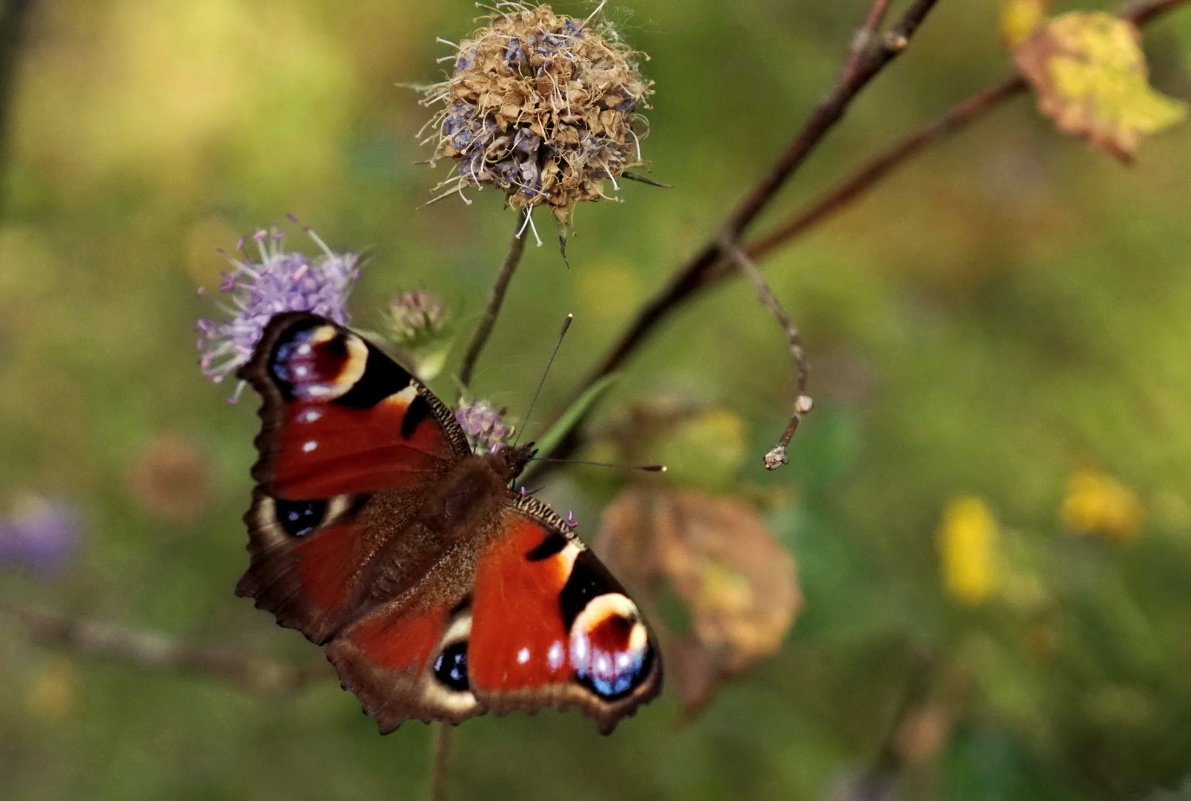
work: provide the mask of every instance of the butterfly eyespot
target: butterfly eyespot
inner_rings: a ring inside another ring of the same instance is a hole
[[[275,516],[278,523],[286,533],[294,537],[300,537],[310,533],[321,524],[325,517],[327,505],[326,500],[293,501],[280,499],[274,499]]]
[[[330,325],[315,328],[294,330],[278,342],[268,363],[268,369],[286,399],[333,399],[349,393],[364,375],[369,352],[366,344],[356,336],[338,332]]]
[[[439,655],[434,664],[434,674],[438,681],[452,690],[463,692],[469,690],[469,683],[467,669],[467,642],[457,642],[444,649]]]
[[[570,654],[578,679],[595,693],[609,700],[615,700],[632,692],[649,673],[653,657],[653,650],[646,631],[635,606],[626,596],[618,593],[608,593],[592,600],[576,619],[571,635]]]

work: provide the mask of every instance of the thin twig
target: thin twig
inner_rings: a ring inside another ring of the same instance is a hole
[[[845,76],[854,73],[860,66],[876,32],[880,29],[892,0],[874,0],[863,23],[853,36],[850,52],[841,72]]]
[[[313,680],[327,678],[328,666],[323,662],[304,666],[288,665],[259,658],[225,648],[204,647],[175,640],[159,634],[109,622],[77,619],[44,609],[20,606],[0,600],[0,614],[18,622],[37,640],[85,654],[106,657],[141,667],[206,675],[251,689],[272,692],[290,692]]]
[[[1119,15],[1136,25],[1141,26],[1187,2],[1189,0],[1157,0],[1153,3],[1133,2],[1126,4]]]
[[[889,173],[937,139],[957,130],[1009,97],[1025,88],[1025,82],[1019,78],[1012,78],[976,93],[873,159],[855,173],[821,196],[802,211],[748,245],[746,251],[753,259],[760,259],[776,248],[789,242],[824,220],[847,207],[855,200],[872,188]],[[731,271],[722,267],[708,272],[704,286],[727,276]]]
[[[719,233],[690,263],[684,272],[701,273],[720,255],[719,244],[726,234],[729,241],[734,241],[767,205],[818,144],[842,117],[844,112],[855,96],[895,58],[903,52],[914,34],[938,0],[916,0],[900,21],[884,36],[872,40],[854,65],[851,56],[847,59],[836,83],[824,98],[778,160],[754,190],[730,217]]]
[[[460,370],[460,384],[465,390],[470,383],[476,363],[491,333],[499,314],[509,285],[523,254],[525,241],[522,235],[530,210],[527,208],[522,215],[518,215],[517,224],[504,262],[493,286],[485,312],[471,340]]]
[[[453,728],[450,724],[439,721],[432,724],[432,746],[430,788],[430,801],[446,801],[447,795],[448,772]]]
[[[872,188],[889,173],[938,139],[960,129],[1027,87],[1023,78],[1014,76],[974,93],[928,124],[919,129],[870,161],[855,173],[821,196],[801,212],[751,243],[746,249],[747,254],[755,259],[760,259],[774,249],[787,243],[849,205]],[[1143,25],[1189,0],[1159,0],[1151,3],[1128,5],[1119,12],[1121,17],[1137,25]],[[708,273],[707,284],[730,275],[732,270],[722,267]]]
[[[863,58],[852,68],[842,70],[834,87],[820,103],[786,150],[750,195],[729,218],[720,231],[688,264],[677,272],[668,287],[647,304],[623,337],[597,367],[584,386],[614,371],[669,311],[702,283],[704,275],[721,257],[721,241],[735,241],[778,191],[841,117],[853,98],[908,45],[907,44],[937,0],[917,0],[887,36],[871,43]]]
[[[15,93],[16,76],[27,25],[36,0],[8,0],[0,14],[0,219],[4,216],[3,178],[6,172],[10,115]]]
[[[809,368],[799,331],[788,314],[777,299],[768,283],[755,263],[738,245],[732,242],[724,242],[720,245],[751,282],[762,303],[767,306],[785,333],[796,378],[796,391],[790,420],[778,443],[764,456],[763,463],[767,470],[774,470],[788,463],[787,449],[803,415],[810,411],[813,404],[807,390]]]

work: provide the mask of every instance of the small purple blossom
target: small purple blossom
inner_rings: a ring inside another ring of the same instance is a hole
[[[573,511],[574,510],[568,510],[565,517],[565,521],[569,528],[573,530],[579,528],[579,522]]]
[[[335,253],[309,228],[304,229],[323,252],[315,257],[282,249],[285,234],[274,230],[261,230],[252,236],[260,257],[252,259],[240,244],[241,259],[225,255],[231,265],[220,286],[220,291],[230,295],[230,304],[221,306],[230,319],[222,322],[207,318],[200,319],[197,324],[201,371],[209,379],[217,384],[247,362],[268,321],[276,314],[287,311],[311,311],[343,324],[347,323],[346,299],[353,283],[359,275],[359,255],[352,253]],[[240,391],[239,387],[230,400],[234,402]]]
[[[455,417],[467,436],[468,443],[476,453],[493,453],[502,449],[514,432],[514,428],[503,422],[502,413],[485,400],[475,400],[462,403],[455,413]]]
[[[451,342],[447,311],[439,295],[427,290],[413,290],[399,293],[390,300],[385,330],[390,340],[399,350],[400,355],[423,381],[432,380],[444,367]]]
[[[8,516],[0,519],[0,567],[15,566],[46,575],[61,573],[73,562],[81,536],[82,528],[81,516],[73,506],[63,500],[36,498],[25,503]]]
[[[389,331],[395,344],[404,347],[415,347],[440,336],[443,331],[446,319],[445,309],[441,298],[433,292],[425,290],[412,290],[398,293],[391,300],[389,306]]]

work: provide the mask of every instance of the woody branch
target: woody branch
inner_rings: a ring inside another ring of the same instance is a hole
[[[666,287],[644,306],[617,343],[582,384],[580,393],[618,368],[652,331],[658,323],[703,284],[705,274],[725,258],[725,242],[734,245],[757,216],[770,202],[843,115],[856,96],[903,51],[938,0],[915,0],[898,22],[880,36],[878,30],[889,4],[888,0],[874,0],[856,33],[836,81],[767,173],[725,221],[714,236],[682,267],[677,270]],[[564,456],[572,452],[579,442],[576,435],[574,430],[560,444],[554,455]]]
[[[872,26],[881,22],[883,2],[874,2],[856,36],[846,64],[835,86],[818,106],[786,152],[717,235],[674,273],[669,281],[653,298],[646,302],[618,340],[581,385],[579,393],[620,367],[664,320],[697,293],[739,273],[725,257],[723,241],[738,241],[746,226],[764,208],[818,141],[829,132],[855,97],[897,54],[857,57],[857,47],[881,50],[892,42],[903,49],[933,4],[916,3],[887,35],[876,39]],[[906,162],[926,151],[930,145],[966,127],[1026,88],[1023,78],[1013,76],[979,90],[861,166],[799,212],[743,248],[745,254],[758,261],[850,206]],[[1190,0],[1156,0],[1127,4],[1118,15],[1139,26],[1147,25]],[[572,453],[579,444],[578,424],[554,452],[557,458]]]
[[[203,675],[254,690],[273,692],[285,692],[299,688],[311,680],[324,677],[328,668],[324,662],[302,666],[286,664],[259,658],[231,649],[202,646],[177,640],[160,634],[116,623],[75,618],[57,612],[0,601],[0,617],[15,621],[36,640],[49,645],[146,668]]]

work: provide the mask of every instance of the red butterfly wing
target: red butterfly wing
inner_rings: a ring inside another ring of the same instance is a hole
[[[354,616],[353,607],[368,592],[364,583],[388,536],[415,514],[417,496],[469,452],[451,413],[415,378],[361,337],[323,318],[306,313],[288,313],[273,317],[251,359],[239,373],[262,395],[262,430],[256,441],[260,454],[252,474],[259,483],[245,519],[249,527],[251,564],[237,588],[238,594],[256,598],[257,605],[275,613],[280,624],[299,629],[315,642],[323,643]],[[385,526],[369,525],[371,501],[376,493],[385,493],[387,514]]]
[[[251,563],[236,590],[325,648],[345,687],[353,691],[386,732],[408,719],[459,721],[484,712],[579,705],[606,732],[660,690],[661,659],[638,610],[617,582],[556,515],[534,499],[511,492],[507,485],[532,453],[529,448],[511,448],[495,454],[473,455],[450,411],[409,373],[353,332],[307,312],[275,316],[241,374],[264,398],[253,504],[245,518],[249,528]]]
[[[525,495],[503,510],[499,535],[482,554],[477,568],[467,666],[473,693],[492,711],[578,706],[608,734],[619,720],[656,695],[661,685],[661,657],[641,613],[618,582],[559,517],[535,499]]]
[[[661,658],[638,609],[599,561],[567,530],[562,520],[532,498],[515,497],[501,509],[475,564],[473,593],[459,596],[454,606],[419,604],[417,592],[379,609],[329,643],[326,649],[345,687],[355,692],[386,733],[407,719],[459,721],[486,711],[534,711],[546,707],[580,706],[605,733],[661,689]]]

